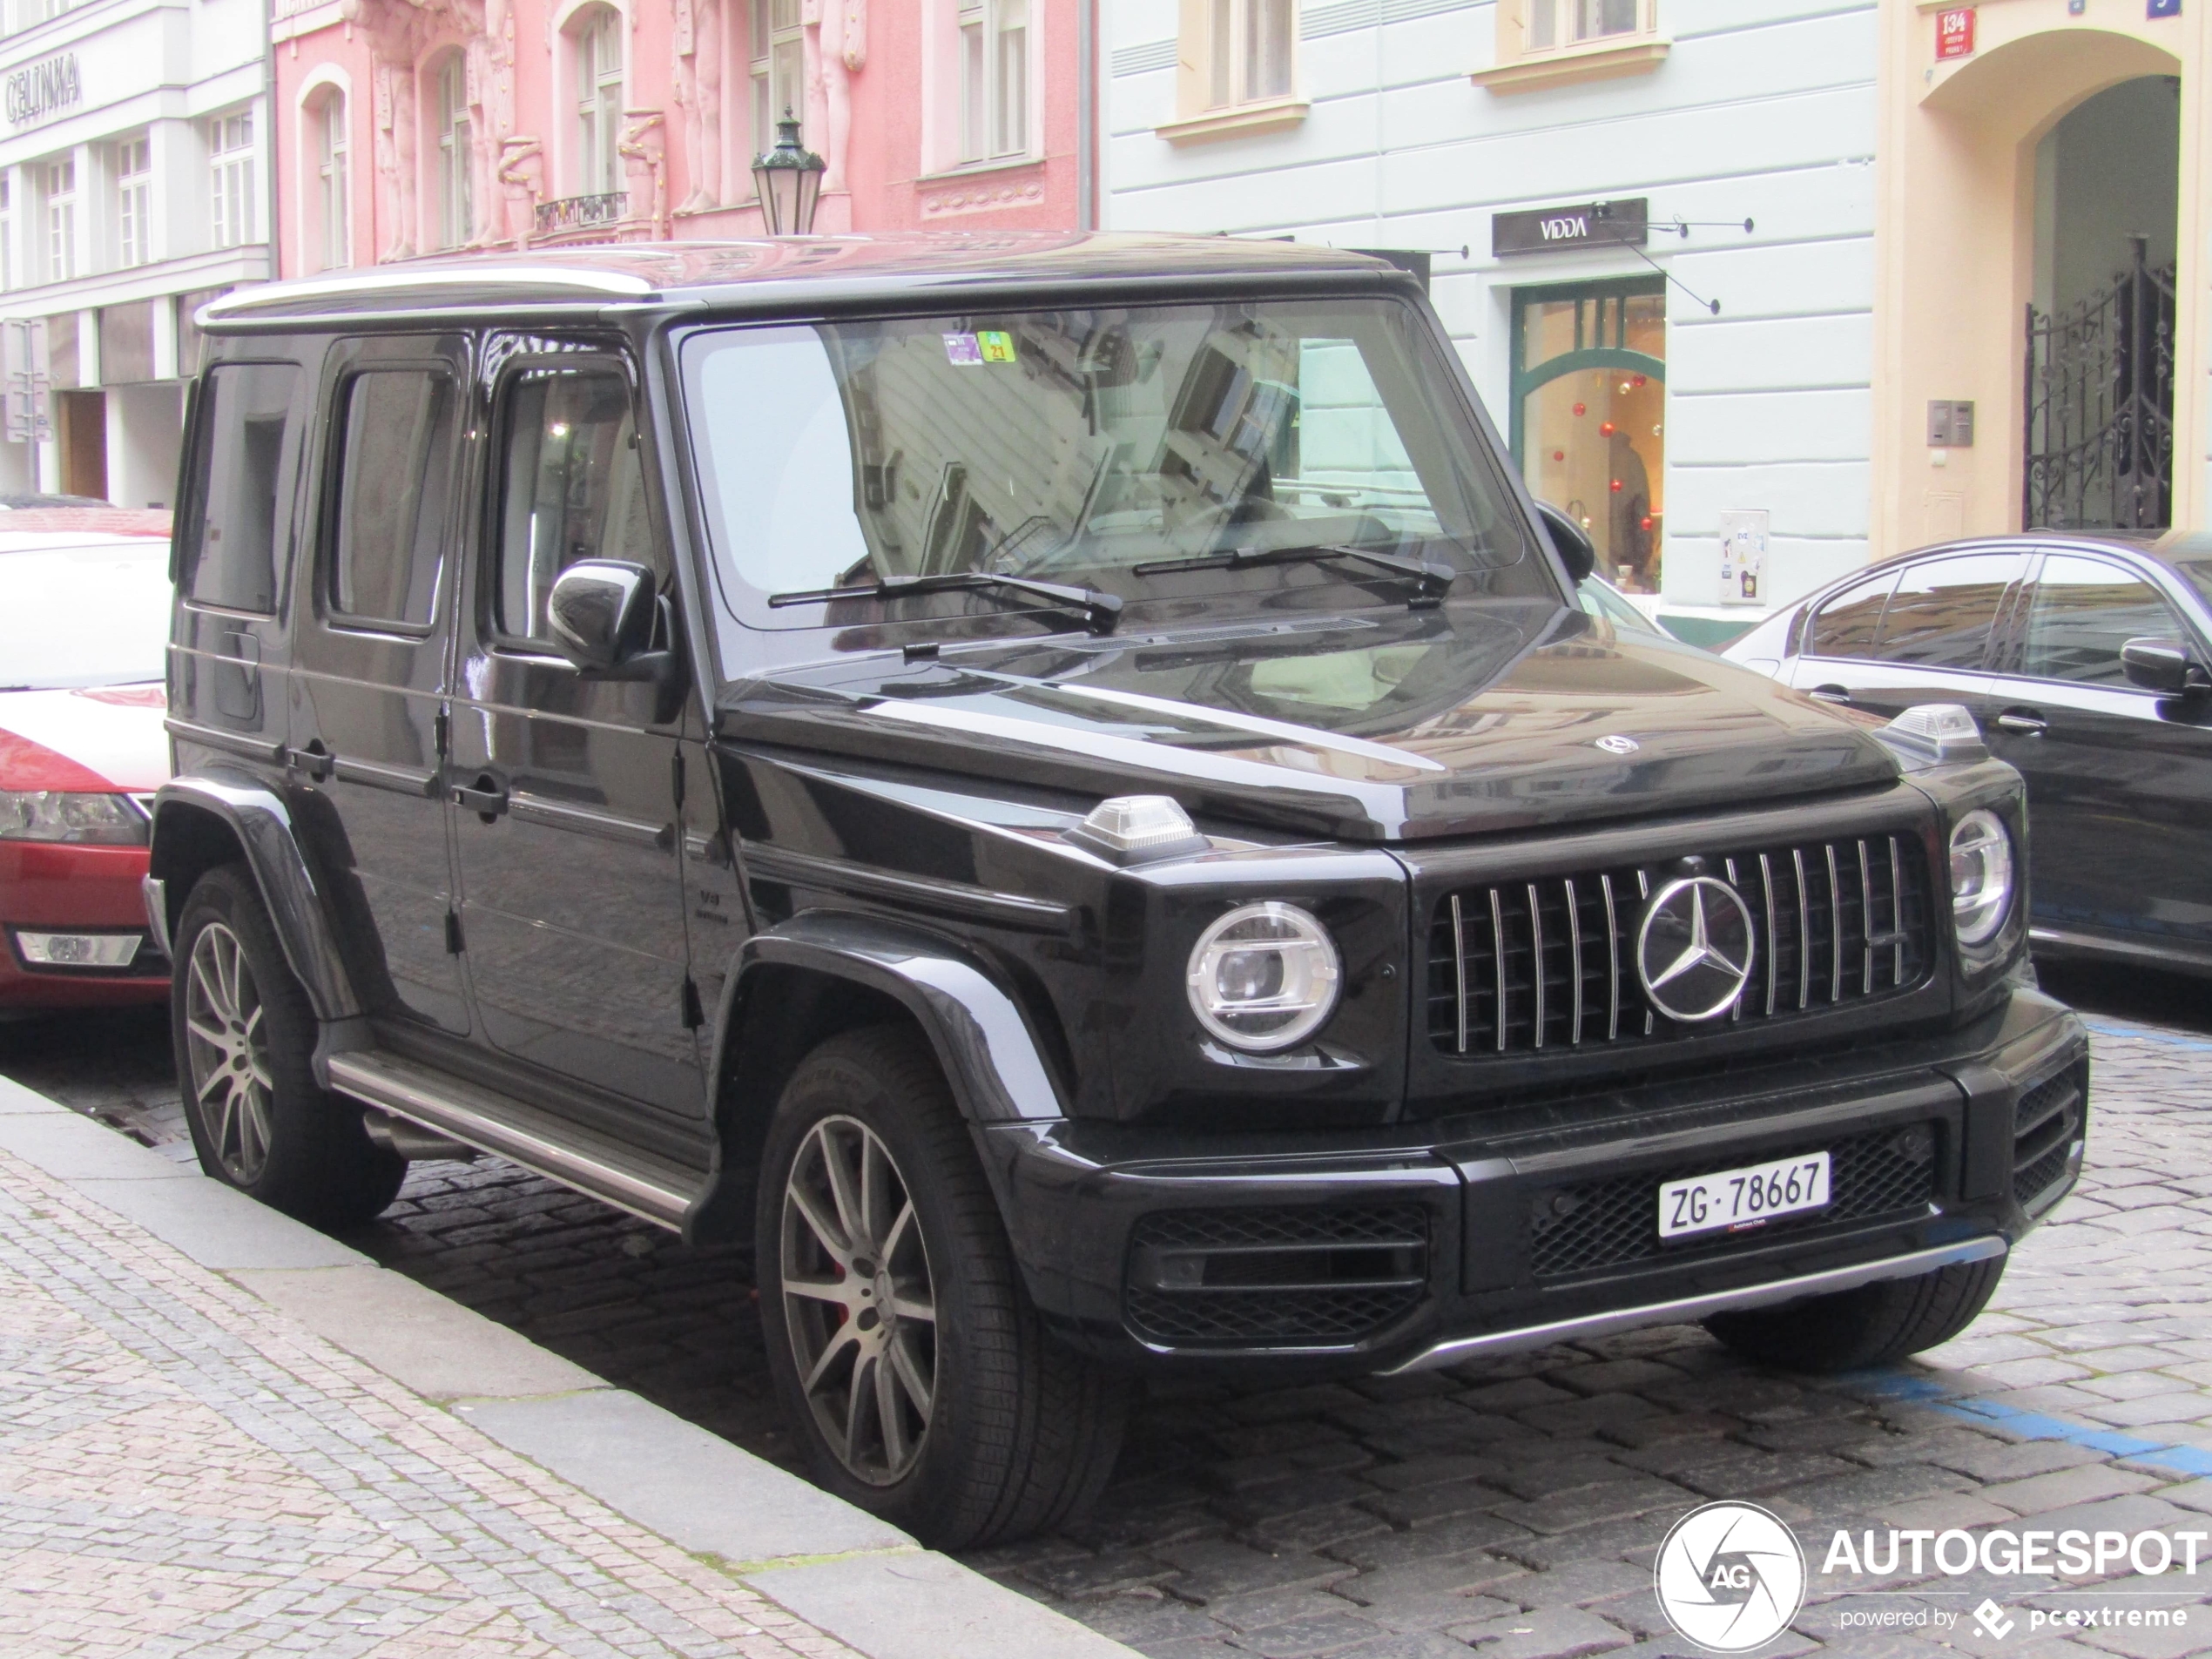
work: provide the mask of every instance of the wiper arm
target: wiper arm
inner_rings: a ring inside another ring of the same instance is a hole
[[[968,570],[882,577],[873,583],[771,595],[766,603],[772,608],[860,598],[888,599],[942,591],[992,590],[1022,593],[1048,601],[1055,609],[1080,617],[1092,632],[1109,632],[1116,624],[1123,603],[1118,596],[1089,588],[1051,583],[985,571]]]
[[[1321,544],[1276,549],[1238,549],[1222,553],[1136,565],[1133,572],[1138,576],[1212,569],[1238,569],[1286,563],[1347,558],[1418,582],[1425,596],[1442,597],[1460,572],[1447,563],[1347,544]]]

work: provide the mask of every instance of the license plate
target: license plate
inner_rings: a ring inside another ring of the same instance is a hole
[[[1660,1235],[1663,1241],[1720,1231],[1741,1231],[1760,1225],[1776,1217],[1823,1209],[1830,1204],[1831,1154],[1822,1151],[1757,1165],[1662,1184],[1659,1189],[1658,1216]]]

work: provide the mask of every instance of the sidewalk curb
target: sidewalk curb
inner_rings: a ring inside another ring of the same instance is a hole
[[[0,1147],[166,1244],[491,1439],[692,1554],[713,1557],[734,1579],[871,1659],[965,1659],[991,1650],[1039,1659],[1133,1659],[1133,1651],[933,1550],[886,1523],[322,1235],[10,1080],[0,1076]]]

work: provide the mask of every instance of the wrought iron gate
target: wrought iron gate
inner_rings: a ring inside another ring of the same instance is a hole
[[[2170,523],[2175,266],[2148,267],[2146,237],[2132,236],[2132,266],[2110,287],[2051,314],[2027,307],[2025,481],[2022,524],[2027,528],[2163,529]]]

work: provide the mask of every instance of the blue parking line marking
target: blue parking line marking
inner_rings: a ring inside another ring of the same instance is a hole
[[[2186,1036],[2160,1029],[2138,1026],[2081,1015],[2082,1024],[2091,1031],[2106,1035],[2125,1037],[2163,1046],[2194,1051],[2212,1051],[2212,1040]]]
[[[2212,1475],[2212,1449],[2149,1440],[2106,1428],[2008,1406],[1988,1396],[1960,1396],[1936,1379],[1879,1371],[1842,1379],[1854,1393],[1877,1399],[1893,1399],[1922,1404],[1969,1423],[1977,1420],[1996,1425],[2027,1440],[2066,1441],[2135,1463],[2145,1464],[2189,1476]]]

